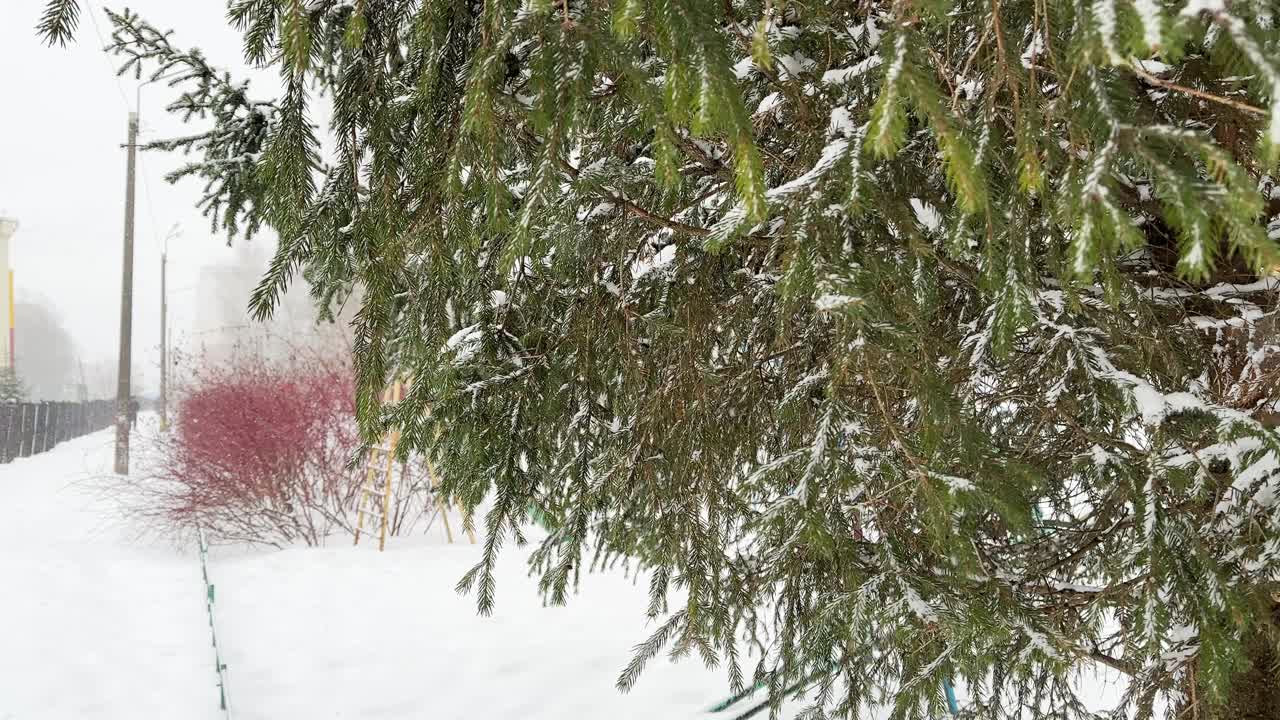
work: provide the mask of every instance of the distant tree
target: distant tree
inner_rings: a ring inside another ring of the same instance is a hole
[[[73,339],[64,327],[58,314],[44,298],[34,297],[15,303],[15,343],[17,374],[26,382],[30,397],[39,400],[68,400],[74,398],[74,386],[80,379],[76,362],[77,352]]]
[[[26,390],[18,374],[11,368],[5,367],[0,370],[0,402],[20,402],[26,399]]]

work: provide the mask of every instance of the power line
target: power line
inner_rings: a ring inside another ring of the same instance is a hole
[[[121,279],[121,310],[117,388],[116,436],[114,469],[117,474],[125,475],[129,473],[129,444],[131,428],[129,422],[133,406],[131,382],[132,370],[133,318],[135,183],[138,167],[139,107],[130,108],[128,98],[108,55],[106,41],[96,17],[97,8],[90,1],[86,0],[86,6],[106,64],[116,86],[129,118],[123,265]],[[149,183],[144,168],[143,179],[148,213],[152,222],[152,235],[158,240],[153,201],[150,194]],[[140,83],[134,105],[140,106]]]
[[[140,113],[140,107],[131,107],[119,76],[111,62],[107,49],[107,44],[96,17],[98,10],[90,0],[86,0],[86,5],[93,29],[98,40],[102,56],[117,89],[123,104],[127,112],[134,111]],[[143,183],[148,216],[151,222],[151,233],[156,246],[160,246],[158,231],[159,224],[155,212],[155,205],[150,187],[149,176],[143,156],[139,153],[138,160],[139,168]]]
[[[112,65],[106,50],[107,44],[96,18],[97,11],[92,2],[86,0],[87,7],[92,26],[97,37],[104,61],[114,81],[127,113],[131,110],[126,94],[120,81],[119,75]]]
[[[143,180],[144,192],[148,211],[151,221],[151,233],[156,244],[157,248],[161,247],[160,239],[158,233],[159,224],[156,217],[154,208],[155,206],[152,198],[149,180],[149,175],[141,152],[139,155],[140,174]]]

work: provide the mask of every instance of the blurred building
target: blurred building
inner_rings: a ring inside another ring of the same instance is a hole
[[[246,277],[242,269],[234,265],[213,265],[202,268],[196,291],[196,304],[195,321],[190,340],[194,346],[213,359],[223,359],[231,352],[239,338],[245,335],[248,325],[247,300],[253,286],[251,277]]]
[[[266,272],[270,259],[267,247],[241,242],[234,249],[234,256],[224,262],[202,266],[195,290],[195,321],[192,328],[179,330],[174,337],[188,352],[215,363],[225,361],[238,352],[250,351],[265,357],[285,358],[294,353],[298,347],[319,341],[330,344],[341,339],[357,303],[352,304],[336,326],[326,323],[317,327],[317,312],[306,283],[302,278],[296,276],[289,290],[278,304],[272,317],[265,322],[254,319],[248,310],[252,293]]]
[[[0,216],[0,283],[3,283],[3,308],[5,323],[7,329],[0,354],[0,367],[14,367],[15,352],[14,313],[14,282],[13,271],[10,264],[10,243],[18,228],[17,220]]]

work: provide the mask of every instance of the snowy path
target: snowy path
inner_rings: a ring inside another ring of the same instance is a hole
[[[217,717],[212,659],[202,601],[203,588],[195,555],[139,541],[130,534],[108,500],[90,487],[110,470],[111,433],[101,432],[62,444],[53,451],[0,466],[0,720],[201,719]]]
[[[392,542],[384,554],[339,540],[326,549],[215,549],[209,567],[217,592],[218,633],[228,671],[233,720],[402,720],[471,718],[693,720],[725,693],[725,671],[705,669],[696,659],[675,664],[656,658],[631,694],[619,694],[613,683],[635,646],[652,631],[643,618],[647,588],[619,575],[584,577],[582,595],[571,597],[568,608],[543,608],[525,571],[523,550],[511,548],[504,557],[494,617],[478,618],[472,598],[457,596],[452,587],[478,556],[478,547],[464,542],[447,546],[438,532]],[[0,720],[210,720],[220,718],[197,554],[139,539],[121,516],[117,499],[99,490],[110,469],[112,436],[105,431],[63,444],[52,452],[0,466]]]

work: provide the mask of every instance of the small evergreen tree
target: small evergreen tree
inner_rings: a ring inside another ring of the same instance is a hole
[[[303,272],[326,307],[363,288],[355,354],[364,431],[398,423],[409,446],[435,453],[452,492],[471,508],[493,496],[483,562],[463,580],[487,611],[495,601],[492,561],[508,538],[520,542],[531,503],[545,510],[557,528],[533,556],[549,600],[562,603],[581,572],[624,557],[649,573],[655,631],[618,682],[626,688],[661,649],[727,663],[737,684],[749,649],[757,675],[777,689],[813,677],[820,710],[854,717],[886,698],[900,718],[938,717],[945,678],[964,679],[978,717],[1086,717],[1073,677],[1098,662],[1130,676],[1122,709],[1140,717],[1280,717],[1280,458],[1275,267],[1280,201],[1273,175],[1280,149],[1280,15],[1268,0],[231,0],[228,10],[250,62],[280,69],[283,93],[264,100],[132,13],[113,14],[113,47],[129,72],[170,73],[184,92],[171,109],[207,127],[157,146],[194,155],[173,178],[202,177],[211,222],[235,235],[272,227],[281,248],[253,303],[265,315],[293,276]],[[40,28],[50,42],[64,42],[76,20],[76,0],[54,0]],[[413,373],[415,389],[392,415],[378,412],[377,393],[391,373]],[[316,91],[333,101],[327,157],[308,115]]]
[[[0,368],[0,402],[23,402],[26,398],[27,393],[23,383],[17,374],[11,367]]]

